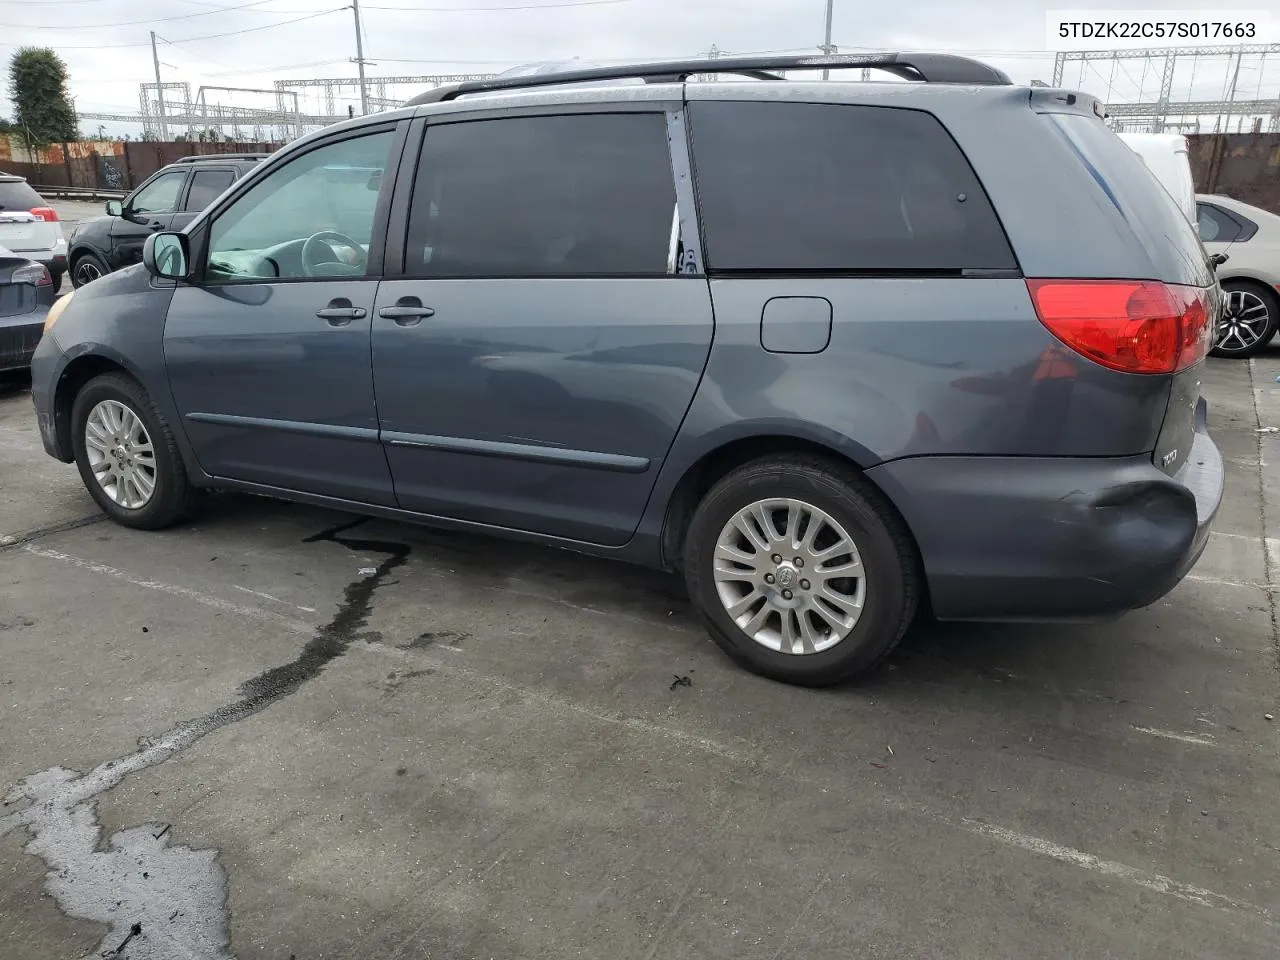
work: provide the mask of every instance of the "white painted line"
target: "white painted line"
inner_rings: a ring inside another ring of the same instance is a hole
[[[1212,746],[1217,745],[1212,737],[1192,735],[1159,729],[1136,726],[1131,726],[1134,731],[1151,736],[1193,744],[1205,746]]]
[[[966,830],[1033,853],[1106,876],[1122,880],[1159,893],[1224,912],[1241,912],[1260,917],[1273,926],[1276,921],[1267,911],[1255,905],[1197,886],[1183,883],[1162,875],[1144,871],[1126,864],[1108,860],[1041,838],[1022,834],[976,820],[964,819],[959,822]]]
[[[249,594],[255,596],[275,602],[295,609],[310,613],[316,613],[316,608],[307,607],[295,604],[289,601],[283,600],[266,593],[253,590],[238,585],[232,584],[233,588]]]
[[[153,590],[193,601],[220,611],[234,613],[251,619],[278,624],[296,633],[310,635],[314,633],[316,625],[297,620],[274,612],[225,600],[185,587],[137,577],[117,568],[44,548],[26,545],[21,550],[36,556],[72,565],[82,569],[123,581],[137,587]]]
[[[1259,535],[1245,535],[1212,530],[1210,536],[1212,537],[1243,540],[1253,542],[1261,542],[1264,538]]]
[[[1235,581],[1195,574],[1188,574],[1183,578],[1188,581],[1224,586],[1247,588],[1264,588],[1265,585],[1250,581]]]
[[[693,734],[672,726],[633,716],[618,714],[588,707],[576,701],[459,665],[456,661],[446,662],[416,650],[409,651],[379,643],[359,641],[349,647],[417,663],[428,663],[446,673],[457,675],[493,687],[514,693],[538,705],[563,713],[570,713],[609,724],[661,737],[721,758],[755,766],[756,758],[736,748]],[[460,648],[454,648],[454,652],[466,652]]]

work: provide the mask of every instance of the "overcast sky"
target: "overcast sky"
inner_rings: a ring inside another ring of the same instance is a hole
[[[524,62],[574,58],[596,61],[697,56],[715,46],[728,53],[815,52],[822,41],[826,0],[361,0],[369,76],[499,71]],[[139,82],[154,80],[149,34],[153,29],[163,40],[159,48],[163,80],[189,82],[193,96],[200,85],[269,87],[274,79],[355,75],[355,40],[351,9],[336,9],[344,0],[43,0],[14,0],[0,4],[0,56],[6,61],[19,45],[53,46],[69,65],[72,92],[80,111],[137,113]],[[977,0],[967,3],[932,0],[894,4],[834,0],[833,41],[847,53],[869,48],[954,50],[974,53],[1009,72],[1017,83],[1052,77],[1053,54],[1045,52],[1045,10],[1072,6],[1097,8],[1100,18],[1109,10],[1170,6],[1133,0],[1119,3],[1047,3],[1040,0]],[[1116,99],[1135,99],[1141,87],[1150,96],[1159,80],[1138,61],[1129,61],[1121,74],[1107,65],[1084,76],[1084,87],[1102,96],[1110,84]],[[1263,96],[1276,96],[1275,82],[1255,71],[1240,77],[1241,95],[1253,96],[1253,85],[1264,78],[1269,87]],[[263,97],[222,94],[220,100],[245,106],[271,106]],[[131,124],[104,123],[107,133],[137,131]],[[1221,86],[1224,65],[1211,83],[1199,76],[1197,86]],[[1240,8],[1275,6],[1255,1],[1231,4]],[[99,121],[84,121],[82,133],[92,133]],[[13,115],[8,100],[0,102],[0,113]],[[1078,66],[1065,82],[1079,85]],[[414,91],[401,87],[395,95],[408,96]]]

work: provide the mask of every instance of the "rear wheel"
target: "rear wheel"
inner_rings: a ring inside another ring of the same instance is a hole
[[[90,253],[82,253],[77,256],[73,263],[71,272],[73,287],[78,288],[84,286],[109,272],[107,265],[97,255]]]
[[[1268,345],[1276,333],[1280,317],[1280,298],[1264,287],[1232,280],[1221,283],[1225,299],[1224,309],[1211,355],[1224,358],[1243,359],[1254,356]]]
[[[819,457],[775,457],[750,463],[722,478],[697,507],[685,541],[685,574],[689,592],[714,640],[737,662],[758,673],[785,682],[813,686],[829,685],[870,669],[893,649],[912,621],[918,603],[919,575],[914,549],[901,521],[877,489],[855,470]]]
[[[63,283],[64,271],[59,270],[57,271],[50,271],[51,280],[53,293],[56,295],[60,290]]]
[[[126,526],[142,529],[157,529],[171,525],[189,514],[198,495],[189,482],[173,436],[140,384],[126,375],[113,373],[101,375],[88,382],[76,397],[72,411],[72,439],[76,463],[86,488],[107,516]]]

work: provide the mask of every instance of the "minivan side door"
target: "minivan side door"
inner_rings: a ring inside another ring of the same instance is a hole
[[[394,506],[390,472],[379,443],[370,362],[370,320],[382,267],[386,206],[403,142],[394,122],[341,132],[292,154],[220,204],[195,229],[191,241],[196,280],[178,285],[170,305],[163,336],[165,361],[174,400],[198,463],[210,476],[359,503]]]
[[[173,229],[175,216],[178,212],[187,181],[188,171],[184,169],[176,169],[161,172],[145,183],[125,201],[122,216],[112,218],[108,256],[109,267],[113,270],[141,262],[142,249],[147,237],[156,232]]]
[[[401,264],[388,259],[388,276],[379,288],[372,333],[374,379],[382,439],[402,509],[603,545],[624,544],[636,528],[658,473],[699,383],[714,329],[706,278],[677,271],[676,189],[667,131],[676,107],[653,101],[624,106],[559,107],[556,114],[430,117],[413,176],[399,178],[411,192]],[[680,207],[693,225],[691,189]]]

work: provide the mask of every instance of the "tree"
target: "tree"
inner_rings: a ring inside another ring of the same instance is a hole
[[[9,95],[15,106],[15,125],[28,145],[34,147],[78,139],[76,114],[68,92],[68,72],[65,64],[51,48],[22,47],[11,58],[9,70]]]

